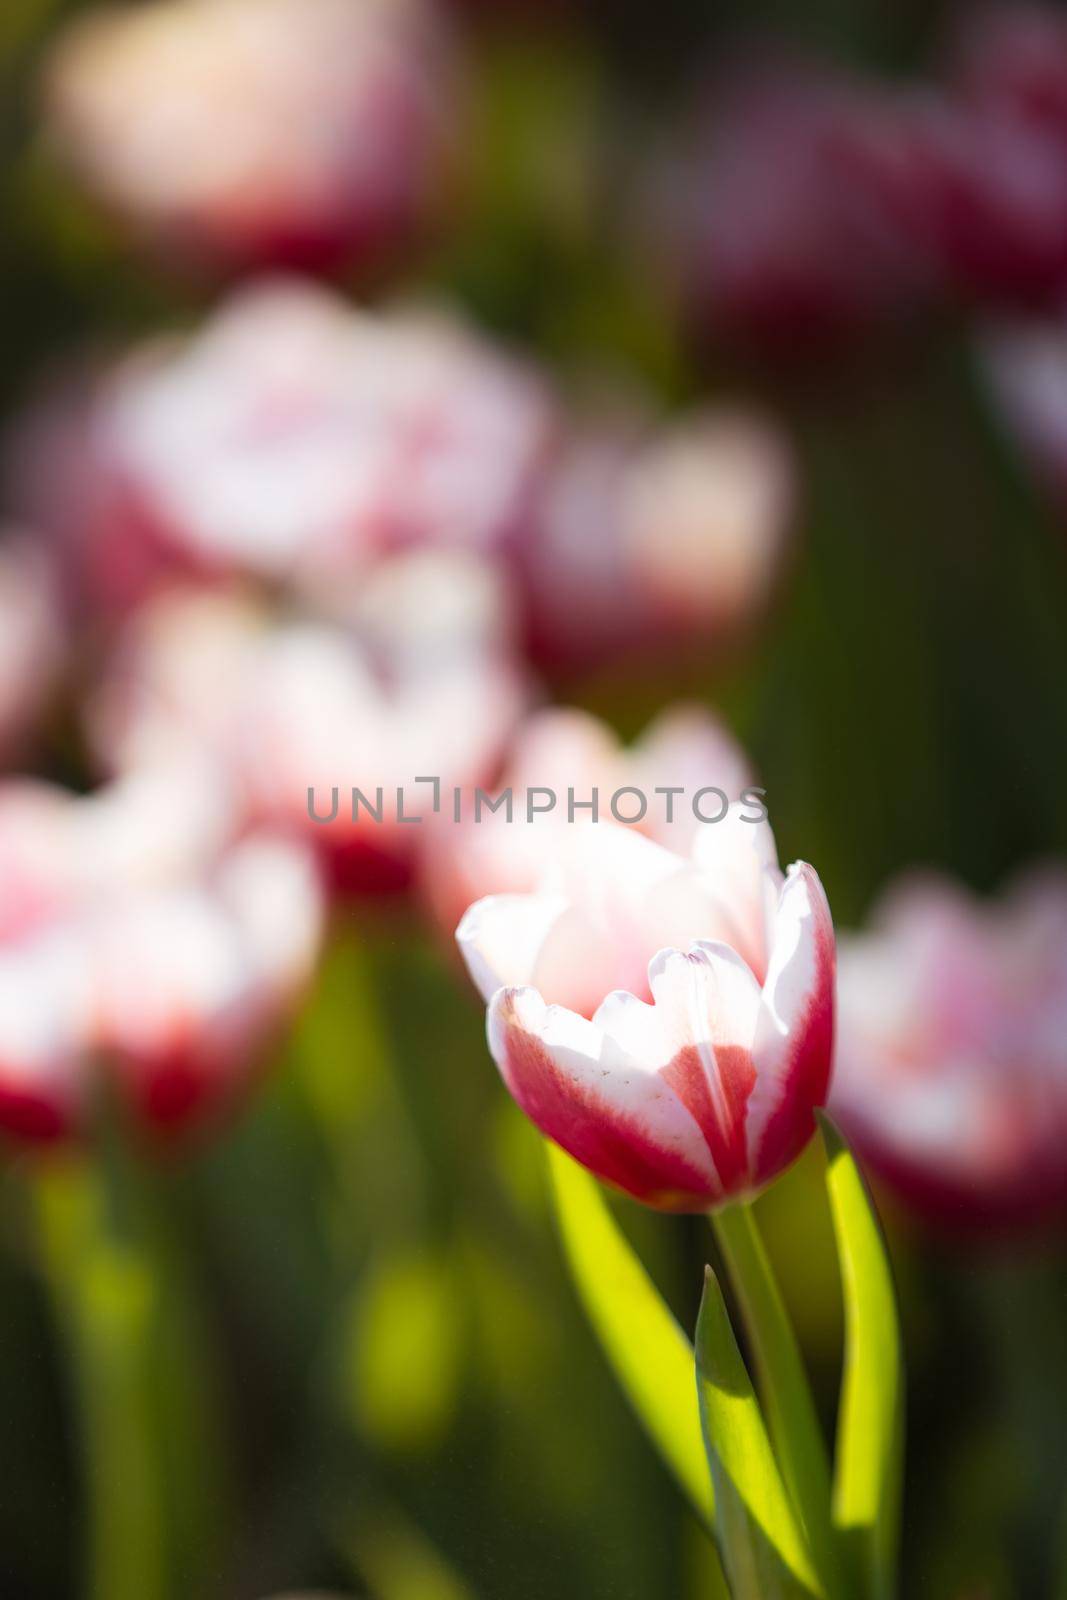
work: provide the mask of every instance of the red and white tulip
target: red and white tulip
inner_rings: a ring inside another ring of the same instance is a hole
[[[786,439],[772,423],[754,412],[725,409],[700,411],[666,423],[635,416],[579,422],[546,477],[541,509],[520,556],[534,657],[550,671],[582,670],[647,654],[701,654],[737,640],[764,613],[784,564],[795,503],[795,469]]]
[[[736,806],[724,822],[704,829],[688,861],[623,828],[576,827],[538,893],[491,896],[470,907],[456,934],[471,973],[488,1002],[489,1046],[512,1096],[538,1127],[599,1177],[650,1205],[674,1211],[700,1211],[754,1192],[793,1161],[813,1134],[813,1109],[825,1101],[831,1068],[835,936],[819,877],[802,862],[781,874],[767,823],[746,823]]]
[[[126,771],[176,748],[190,748],[231,774],[250,821],[300,830],[324,860],[334,885],[353,892],[406,887],[435,798],[434,777],[441,795],[490,781],[527,699],[527,684],[508,646],[511,632],[506,596],[493,569],[472,557],[423,551],[382,561],[352,590],[337,589],[334,619],[277,616],[236,592],[175,592],[142,609],[122,640],[89,714],[94,745],[109,770]]]
[[[441,14],[423,0],[153,0],[145,5],[89,11],[62,36],[46,69],[45,92],[48,127],[57,150],[93,193],[173,261],[230,270],[266,265],[330,267],[342,262],[368,268],[410,242],[437,215],[450,172],[461,97],[455,50]]]
[[[934,877],[909,879],[893,888],[876,910],[866,932],[842,938],[839,975],[839,1027],[832,1110],[869,1166],[918,1214],[952,1225],[993,1227],[1042,1220],[1067,1207],[1067,877],[1049,868],[1015,884],[999,902],[983,904],[947,880]]]
[[[15,780],[0,790],[0,886],[5,915],[0,920],[0,1127],[13,1136],[39,1142],[78,1132],[88,1116],[98,1073],[124,1084],[140,1120],[157,1129],[176,1129],[231,1104],[313,972],[322,932],[324,904],[314,860],[307,848],[276,832],[235,837],[233,807],[204,767],[159,766],[116,781],[86,798],[42,784]]]
[[[413,547],[457,548],[499,558],[523,533],[559,424],[551,388],[536,372],[449,316],[429,311],[362,312],[323,288],[288,279],[239,290],[192,337],[157,340],[137,348],[98,382],[85,409],[83,453],[92,521],[95,590],[139,595],[123,573],[144,569],[144,590],[158,584],[158,569],[209,577],[238,577],[294,585],[318,600],[386,554]],[[24,468],[23,478],[51,478],[70,441],[36,441],[40,469]],[[101,571],[100,549],[120,571]],[[33,458],[32,436],[21,452]]]

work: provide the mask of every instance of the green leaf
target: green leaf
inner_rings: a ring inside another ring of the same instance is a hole
[[[616,1223],[595,1180],[557,1146],[547,1145],[558,1224],[571,1271],[587,1314],[622,1387],[660,1453],[707,1527],[714,1528],[714,1503],[703,1448],[699,1415],[693,1391],[694,1350]]]
[[[891,1271],[878,1220],[858,1166],[841,1135],[828,1117],[818,1114],[828,1161],[826,1181],[842,1274],[845,1314],[845,1358],[839,1414],[833,1498],[834,1520],[844,1544],[851,1571],[865,1600],[890,1600],[895,1593],[903,1460],[903,1384],[902,1343]]]
[[[730,1325],[719,1284],[709,1267],[696,1330],[697,1382],[704,1439],[716,1496],[719,1544],[734,1600],[794,1600],[825,1595],[794,1510],[776,1465],[762,1415]]]
[[[740,1202],[714,1213],[712,1221],[745,1321],[761,1396],[782,1476],[799,1517],[823,1588],[829,1593],[839,1592],[838,1555],[831,1515],[830,1473],[827,1450],[798,1343],[752,1211],[749,1205]]]

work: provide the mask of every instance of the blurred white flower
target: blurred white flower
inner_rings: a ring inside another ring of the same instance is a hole
[[[999,901],[983,905],[951,881],[934,876],[906,878],[886,895],[865,932],[840,939],[839,1028],[832,1109],[867,1162],[921,1215],[968,1228],[1037,1222],[1063,1212],[1067,1197],[1067,875],[1052,865],[1016,882]]]
[[[209,573],[237,573],[303,583],[318,597],[389,548],[428,545],[498,552],[520,536],[557,423],[554,399],[541,378],[455,321],[429,312],[361,313],[324,290],[284,280],[238,292],[193,338],[164,340],[138,350],[101,385],[92,416],[91,453],[110,492],[103,498],[129,537],[114,543],[154,541],[170,549],[174,563]]]
[[[461,108],[460,76],[451,39],[431,0],[151,0],[148,4],[100,9],[75,20],[56,45],[44,78],[47,124],[60,154],[94,192],[141,232],[180,259],[220,266],[371,264],[390,254],[439,213]]]
[[[232,1101],[312,975],[322,933],[322,901],[311,852],[282,836],[263,833],[249,835],[225,851],[208,877],[149,894],[129,894],[105,909],[94,928],[93,979],[94,1024],[103,1049],[112,1057],[140,1113],[153,1125],[165,1127]]]
[[[400,886],[409,877],[422,823],[399,820],[425,817],[434,802],[433,786],[415,779],[438,778],[442,791],[490,780],[527,698],[526,680],[512,653],[506,590],[494,572],[474,557],[421,551],[383,561],[338,605],[339,619],[280,618],[238,596],[219,592],[171,594],[134,617],[89,712],[94,745],[111,770],[124,770],[182,747],[203,752],[231,773],[251,818],[305,828],[341,884],[353,888]],[[352,789],[359,789],[372,808],[381,789],[380,822],[363,806],[352,819]],[[331,821],[311,821],[308,792],[317,818],[337,812]]]
[[[97,1072],[111,1070],[126,1083],[138,1113],[155,1127],[176,1126],[229,1104],[312,973],[322,932],[323,898],[311,851],[278,833],[236,837],[232,800],[206,768],[164,763],[129,774],[85,797],[23,779],[0,786],[0,1125],[15,1136],[41,1140],[71,1133],[83,1122]]]
[[[609,420],[577,430],[558,464],[546,493],[543,512],[525,558],[532,635],[538,657],[553,666],[586,666],[643,652],[715,647],[744,631],[764,610],[783,565],[795,495],[794,466],[785,441],[770,422],[749,413],[722,410],[697,413],[656,428],[645,419]]]

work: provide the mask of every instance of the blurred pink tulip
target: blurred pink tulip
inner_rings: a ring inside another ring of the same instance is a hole
[[[1067,144],[1067,19],[1058,7],[1020,3],[975,4],[962,13],[950,53],[952,83],[970,104],[1011,117]]]
[[[0,788],[0,877],[5,911],[0,928],[0,1127],[17,1137],[43,1141],[77,1132],[87,1116],[96,1072],[109,1071],[126,1084],[141,1120],[158,1129],[176,1128],[228,1105],[313,971],[322,925],[322,896],[310,852],[279,834],[233,838],[233,805],[202,768],[161,765],[118,781],[85,798],[42,784],[15,780]]]
[[[173,575],[176,567],[187,573],[192,562],[163,541],[130,498],[118,476],[105,471],[97,434],[97,394],[101,379],[93,363],[76,361],[48,375],[6,430],[3,451],[6,486],[20,519],[39,532],[55,565],[69,621],[75,626],[104,627]]]
[[[56,682],[63,654],[63,625],[55,573],[43,548],[27,534],[8,532],[0,543],[0,762],[6,764],[19,753]]]
[[[681,706],[660,714],[631,747],[623,747],[608,725],[577,709],[549,708],[534,712],[521,727],[493,791],[512,791],[512,816],[503,809],[474,815],[474,797],[465,795],[459,823],[446,811],[422,839],[421,868],[422,887],[437,921],[450,939],[466,907],[490,894],[533,892],[561,849],[565,833],[590,819],[590,796],[597,793],[598,827],[621,827],[609,808],[614,794],[627,787],[647,801],[646,813],[633,827],[679,855],[687,855],[702,825],[693,812],[692,796],[706,786],[717,787],[733,803],[755,779],[747,758],[723,725],[702,707]],[[555,800],[550,811],[527,812],[527,791],[547,788]],[[656,786],[671,786],[686,791],[669,802]],[[620,815],[636,809],[633,796],[619,800]]]
[[[300,585],[319,596],[387,551],[422,544],[498,553],[520,535],[556,425],[556,405],[543,381],[461,324],[429,312],[374,314],[357,311],[327,291],[289,280],[248,288],[234,296],[194,337],[150,344],[135,352],[100,385],[89,415],[88,455],[94,480],[94,541],[126,571],[142,551],[148,589],[158,577],[160,551],[172,570],[219,576],[235,574]],[[98,569],[97,590],[136,593],[136,585]]]
[[[650,652],[706,651],[736,638],[764,611],[783,566],[795,496],[794,465],[786,441],[770,422],[752,413],[725,410],[696,413],[657,428],[642,422],[608,422],[578,427],[548,479],[540,518],[521,556],[534,657],[548,669],[568,671]]]
[[[100,917],[93,966],[94,1023],[104,1052],[113,1060],[139,1113],[150,1125],[165,1131],[232,1103],[266,1048],[304,994],[313,972],[322,932],[322,901],[311,852],[280,834],[253,833],[229,847],[206,878],[146,895],[122,897]]]
[[[867,1163],[913,1209],[933,1220],[970,1228],[1037,1222],[1067,1206],[1067,876],[1051,868],[1019,882],[997,903],[982,905],[951,883],[937,878],[908,880],[891,891],[875,911],[868,932],[841,940],[838,1045],[831,1108]]]
[[[924,140],[917,138],[911,101],[888,90],[808,68],[777,65],[738,71],[728,92],[711,88],[711,106],[689,156],[669,186],[679,276],[693,321],[721,338],[750,342],[777,354],[802,354],[830,342],[849,341],[875,324],[905,320],[924,307],[939,274],[927,205]]]
[[[942,264],[945,284],[960,300],[1010,308],[1057,301],[1067,284],[1067,147],[1049,139],[1042,131],[993,109],[954,104],[938,108],[928,119],[924,137],[931,229]]]
[[[489,1046],[511,1093],[535,1125],[599,1177],[650,1205],[668,1210],[699,1211],[754,1192],[798,1156],[813,1131],[813,1108],[824,1102],[830,1070],[833,1021],[834,937],[825,895],[812,868],[797,863],[782,877],[768,825],[742,821],[743,808],[733,807],[724,822],[703,828],[688,861],[623,828],[573,827],[536,893],[494,895],[471,906],[456,934],[473,978],[488,1002]]]
[[[1006,308],[1059,303],[1067,286],[1067,23],[1061,13],[1044,8],[1003,6],[965,11],[946,79],[899,87],[802,65],[765,64],[720,80],[689,156],[657,191],[657,206],[667,192],[668,234],[674,241],[675,271],[693,323],[719,339],[747,342],[775,356],[803,355],[923,316],[952,298]]]
[[[303,829],[323,857],[337,886],[354,891],[406,887],[434,795],[433,778],[442,793],[491,780],[527,697],[524,676],[514,661],[506,596],[494,571],[475,557],[422,551],[384,560],[352,591],[337,590],[334,620],[277,619],[265,608],[225,591],[165,595],[134,618],[89,714],[94,745],[111,770],[126,770],[176,747],[206,752],[233,774],[251,818]],[[362,794],[353,817],[353,789]]]
[[[174,260],[212,267],[377,265],[436,217],[449,182],[461,101],[457,61],[442,18],[428,0],[152,0],[149,4],[93,10],[70,25],[46,66],[46,121],[59,153],[98,197]]]

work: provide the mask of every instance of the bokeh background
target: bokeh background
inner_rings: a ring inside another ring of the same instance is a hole
[[[74,33],[88,5],[8,0],[0,21],[5,249],[0,268],[10,604],[5,765],[80,796],[104,796],[128,764],[122,711],[99,712],[153,606],[179,588],[360,637],[402,629],[400,683],[436,675],[442,636],[472,652],[458,719],[506,729],[487,751],[441,749],[464,785],[500,770],[513,723],[496,702],[516,674],[521,702],[584,706],[629,738],[679,698],[713,707],[748,752],[766,791],[782,857],[816,863],[840,926],[856,927],[896,873],[931,864],[980,892],[1067,848],[1067,343],[1057,319],[1067,286],[1067,20],[1056,9],[1002,8],[995,23],[933,4],[632,5],[620,0],[395,7],[385,47],[343,15],[244,0],[239,43],[206,16],[231,0],[171,0],[158,44]],[[314,1588],[387,1600],[698,1599],[710,1583],[704,1540],[615,1389],[569,1286],[549,1213],[540,1143],[502,1091],[484,1046],[483,1010],[410,874],[357,866],[328,883],[325,931],[297,986],[248,1043],[255,1087],[164,1145],[129,1125],[123,1094],[92,1091],[84,1142],[9,1139],[0,1180],[0,1593],[14,1597],[260,1596]],[[953,1600],[1066,1593],[1063,1231],[968,1235],[925,1227],[882,1194],[910,1352],[903,1594]],[[831,1424],[840,1356],[840,1293],[814,1154],[759,1205]],[[619,1214],[684,1323],[694,1320],[708,1227],[619,1206]],[[508,590],[507,618],[448,621],[444,568],[399,593],[372,583],[391,560],[457,551]],[[435,356],[432,330],[366,345],[362,378],[335,373],[350,316],[397,319],[414,303],[470,327],[471,351]],[[270,799],[330,774],[305,772],[299,695],[251,733]],[[0,894],[12,906],[54,838],[12,817],[0,853]],[[754,429],[673,472],[668,442],[707,416]],[[246,331],[154,400],[151,375],[242,314]],[[374,714],[419,759],[440,732],[399,692]],[[209,720],[242,666],[208,656],[180,729]],[[171,629],[178,672],[210,649],[191,612]],[[419,442],[455,428],[457,456],[419,479]],[[668,465],[639,491],[625,474],[660,440]],[[354,503],[323,532],[322,475]],[[138,984],[169,984],[165,941]],[[351,64],[382,48],[369,89]],[[233,730],[202,745],[224,765]],[[288,427],[310,442],[284,458]],[[344,483],[346,450],[365,477]]]

